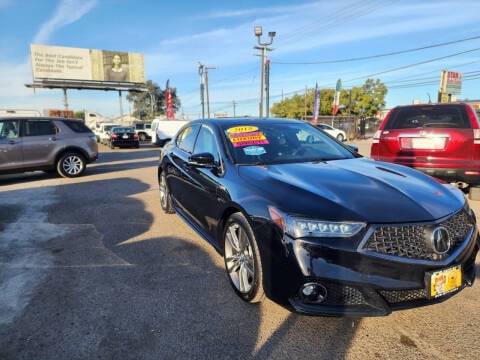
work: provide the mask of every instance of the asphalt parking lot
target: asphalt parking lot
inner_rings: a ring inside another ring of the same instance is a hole
[[[393,313],[390,317],[357,319],[308,317],[292,314],[268,300],[260,306],[245,305],[232,291],[223,268],[223,260],[215,251],[176,216],[162,214],[159,205],[156,172],[159,149],[143,146],[137,150],[112,150],[102,147],[100,160],[88,168],[85,176],[75,180],[58,178],[41,172],[21,175],[0,176],[0,359],[94,359],[227,358],[314,358],[469,359],[480,358],[479,326],[480,322],[480,283],[439,305]],[[368,142],[359,142],[360,153],[368,154]]]

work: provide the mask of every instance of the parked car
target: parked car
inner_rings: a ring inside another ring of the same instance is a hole
[[[347,139],[346,132],[340,129],[338,129],[326,124],[318,124],[317,127],[322,130],[326,132],[330,135],[335,138],[339,141],[342,142],[346,140]]]
[[[162,149],[158,173],[161,207],[167,213],[175,212],[223,255],[227,274],[234,291],[244,300],[251,303],[260,302],[266,296],[291,309],[306,314],[335,315],[385,315],[395,310],[437,303],[447,299],[473,283],[475,276],[475,260],[479,245],[475,218],[461,191],[410,168],[363,158],[351,148],[336,141],[310,124],[295,120],[261,119],[237,119],[200,120],[189,123]]]
[[[455,183],[462,188],[480,186],[480,131],[479,122],[475,112],[469,104],[463,103],[451,103],[447,104],[419,105],[398,106],[389,112],[380,126],[373,139],[371,150],[371,155],[373,159],[395,163],[412,167],[442,180]]]
[[[151,140],[152,136],[152,124],[150,123],[136,123],[134,124],[135,132],[136,132],[138,136],[140,141],[142,141]]]
[[[111,123],[98,123],[95,131],[97,142],[101,143],[106,145],[108,142],[110,138],[110,133],[112,129],[112,128],[122,126],[117,124]]]
[[[180,120],[154,119],[152,123],[152,144],[159,146],[164,146],[169,140],[173,138],[178,131],[182,127],[190,121]]]
[[[83,174],[88,163],[95,161],[98,156],[98,150],[94,133],[80,121],[60,118],[27,117],[23,118],[0,118],[0,173],[14,173],[41,170],[58,172],[62,177],[77,177]]]
[[[111,129],[108,144],[111,149],[113,149],[116,147],[130,147],[139,148],[140,144],[139,141],[139,137],[136,133],[134,127],[115,127]]]

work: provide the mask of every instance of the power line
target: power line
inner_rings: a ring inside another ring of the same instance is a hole
[[[398,67],[382,71],[359,77],[350,79],[343,81],[348,82],[369,78],[380,75],[401,70],[433,62],[461,55],[468,53],[474,52],[480,50],[479,48],[472,49],[447,55],[426,60],[410,64],[405,65]]]
[[[307,62],[293,62],[271,61],[275,64],[288,65],[306,65],[325,64],[329,64],[350,62],[366,60],[385,57],[408,53],[420,51],[429,49],[434,48],[441,47],[464,42],[473,40],[480,39],[480,35],[478,36],[470,37],[452,41],[440,43],[414,48],[402,50],[391,52],[359,57],[349,58],[330,60],[326,60]]]

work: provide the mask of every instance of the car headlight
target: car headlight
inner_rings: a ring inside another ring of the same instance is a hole
[[[293,238],[310,237],[352,237],[361,231],[366,225],[365,223],[348,221],[334,222],[293,217],[284,213],[273,207],[269,207],[268,209],[272,221],[279,226],[282,230]]]

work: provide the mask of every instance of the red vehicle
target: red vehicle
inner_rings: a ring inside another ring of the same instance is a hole
[[[371,151],[371,157],[376,160],[391,162],[412,167],[447,182],[455,183],[461,188],[466,189],[469,185],[472,193],[479,190],[472,188],[480,185],[480,128],[478,119],[474,110],[468,103],[450,103],[448,104],[417,105],[401,106],[392,109],[387,115],[374,136]]]

